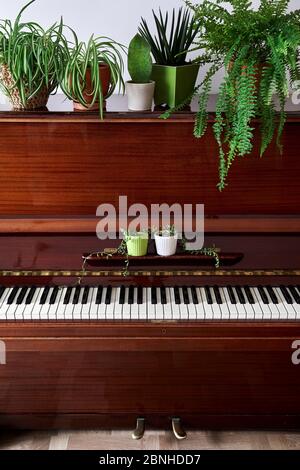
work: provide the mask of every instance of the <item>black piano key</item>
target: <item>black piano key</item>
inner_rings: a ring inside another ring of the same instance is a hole
[[[244,289],[247,299],[250,304],[255,304],[255,300],[253,296],[249,286],[245,286]]]
[[[213,300],[211,294],[209,286],[204,286],[205,293],[207,302],[209,304],[213,304]]]
[[[218,286],[213,286],[213,289],[215,296],[217,304],[223,304],[222,299]]]
[[[4,286],[0,286],[0,301],[6,289]]]
[[[174,288],[174,292],[175,304],[179,304],[177,305],[181,304],[181,300],[179,288],[177,286],[175,287]]]
[[[236,292],[238,299],[241,304],[246,304],[246,300],[241,287],[239,286],[235,286],[234,288],[234,292]]]
[[[65,294],[63,304],[67,305],[70,301],[71,296],[73,288],[72,287],[68,287]]]
[[[55,304],[57,296],[59,292],[59,287],[57,286],[56,285],[53,289],[53,290],[50,297],[50,302],[49,300],[50,305],[51,305]]]
[[[183,287],[182,288],[183,298],[184,304],[188,305],[189,303],[190,305],[190,301],[187,287],[185,286]]]
[[[143,304],[143,288],[142,286],[138,286],[137,295],[137,302],[139,305]]]
[[[267,285],[269,286],[266,286],[266,289],[273,304],[278,304],[279,302],[279,301],[276,294],[271,286]]]
[[[293,304],[293,300],[290,294],[285,286],[281,285],[279,288],[281,292],[282,293],[285,300],[288,304]]]
[[[7,300],[7,304],[10,305],[12,304],[19,290],[19,287],[14,287],[11,292]]]
[[[151,287],[151,303],[153,304],[157,304],[157,294],[156,287]]]
[[[46,303],[47,299],[50,289],[50,287],[48,286],[46,286],[43,291],[42,295],[40,299],[40,304],[43,305]]]
[[[161,303],[161,304],[166,305],[167,303],[166,290],[164,286],[163,285],[160,289]]]
[[[112,286],[108,286],[106,290],[105,303],[107,305],[109,305],[111,302],[112,290]]]
[[[82,299],[81,303],[83,304],[87,304],[88,300],[89,293],[90,291],[90,289],[87,285],[84,289],[82,297]]]
[[[81,287],[80,286],[76,286],[75,291],[73,297],[72,303],[75,305],[77,305],[79,303],[79,299],[81,291]]]
[[[264,304],[269,304],[269,301],[267,296],[265,292],[263,287],[262,286],[258,286],[257,288],[259,292],[261,298]]]
[[[25,304],[27,305],[31,304],[33,298],[36,291],[36,287],[31,287],[29,291],[25,300]]]
[[[120,291],[119,300],[119,304],[123,305],[125,302],[125,286],[121,286]]]
[[[292,297],[297,304],[300,304],[300,296],[297,290],[294,286],[288,286],[288,289],[290,293],[292,296]]]
[[[134,303],[134,286],[129,286],[128,295],[128,304],[133,305]]]
[[[99,286],[97,290],[96,301],[95,303],[97,304],[101,304],[103,291],[103,286]]]
[[[230,300],[230,302],[233,304],[237,304],[237,302],[234,291],[232,287],[233,286],[228,286],[226,287]]]
[[[27,292],[28,292],[28,287],[22,287],[17,297],[16,302],[17,305],[21,305],[23,302]]]
[[[197,293],[196,288],[195,286],[191,286],[192,300],[195,305],[199,304],[199,301]]]

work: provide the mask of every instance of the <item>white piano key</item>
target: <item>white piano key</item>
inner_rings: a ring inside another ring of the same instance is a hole
[[[244,305],[244,306],[246,313],[246,319],[248,320],[252,320],[252,322],[255,318],[255,314],[253,306],[248,300],[245,290],[243,288],[243,292],[246,302]]]
[[[147,320],[147,288],[143,288],[143,304],[139,304],[139,319],[142,320]]]
[[[183,291],[181,287],[180,286],[179,291],[181,301],[180,308],[180,316],[181,320],[185,321],[189,320],[189,308],[188,310],[189,305],[184,303]]]
[[[41,294],[42,289],[38,288],[36,288],[32,299],[30,304],[26,304],[25,303],[24,308],[21,314],[22,314],[24,321],[29,321],[33,319],[32,313],[36,302],[39,297]]]
[[[106,307],[106,319],[109,320],[114,320],[114,312],[116,300],[116,293],[117,289],[113,287],[111,293],[111,300],[110,304],[107,304]]]
[[[171,295],[170,290],[172,289],[166,287],[165,289],[166,295],[166,299],[167,303],[164,306],[164,319],[167,320],[171,320],[173,319],[172,310],[172,306]]]
[[[213,301],[212,307],[213,317],[212,319],[215,320],[221,320],[222,318],[221,304],[219,304],[217,303],[214,291],[212,287],[210,287],[211,296]]]
[[[224,293],[224,289],[220,287],[219,290],[222,301],[222,304],[219,305],[221,311],[221,315],[223,320],[229,320],[230,316],[229,306],[227,302],[227,300]]]
[[[122,316],[123,320],[128,321],[130,320],[131,316],[131,307],[129,303],[128,302],[129,292],[129,288],[127,287],[126,286],[125,291],[124,302],[122,310]]]
[[[264,311],[261,304],[260,299],[261,298],[257,296],[257,293],[254,287],[249,287],[250,291],[251,292],[255,302],[256,303],[252,304],[252,307],[254,311],[255,320],[257,320],[259,321],[264,319]],[[270,309],[266,310],[269,311],[269,310]]]
[[[232,303],[230,299],[230,297],[228,291],[226,287],[225,286],[222,290],[227,304],[228,305],[229,315],[229,319],[232,320],[237,320],[238,318],[238,312],[236,304]]]
[[[16,302],[16,301],[21,289],[19,289],[16,296],[15,297],[13,301],[9,306],[7,303],[6,308],[7,306],[6,311],[5,313],[7,321],[8,320],[15,320],[15,312],[18,306]]]
[[[64,315],[66,320],[72,320],[73,318],[73,311],[74,307],[73,303],[72,303],[75,292],[75,288],[72,288],[72,290],[68,304],[65,305]]]
[[[273,303],[269,294],[267,290],[268,289],[264,289],[264,291],[268,299],[269,303],[269,307],[271,314],[271,319],[274,320],[279,320],[280,318],[280,313],[277,307],[277,306],[278,305]]]
[[[135,320],[135,321],[139,320],[139,306],[137,302],[137,287],[135,287],[134,290],[134,295],[133,299],[134,301],[132,305],[131,306],[130,315],[131,313],[131,320]]]
[[[38,294],[39,295],[35,296],[35,302],[32,306],[31,314],[32,320],[38,321],[39,319],[40,321],[40,312],[42,305],[40,304],[40,300],[44,290],[44,288],[39,288],[38,290]]]
[[[81,303],[83,292],[83,288],[81,288],[80,291],[78,301],[76,304],[73,304],[73,319],[74,321],[78,320],[82,320],[81,319],[82,303]],[[74,296],[75,294],[76,290],[75,292],[74,290]]]
[[[195,304],[196,312],[197,319],[198,321],[205,320],[205,311],[204,304],[201,291],[200,288],[196,288],[196,291],[198,299],[198,304]]]
[[[147,304],[148,320],[155,320],[156,318],[156,305],[151,303],[151,288],[147,288]]]
[[[98,309],[99,305],[97,304],[96,303],[97,292],[98,288],[93,286],[91,294],[91,299],[89,312],[89,316],[90,320],[97,320],[98,318]]]
[[[259,292],[257,288],[253,286],[252,291],[253,291],[258,302],[261,308],[263,317],[261,318],[264,320],[271,320],[272,318],[272,313],[269,304],[264,304],[262,300]]]
[[[206,290],[202,287],[199,288],[200,291],[203,303],[203,306],[205,314],[205,320],[213,320],[214,317],[213,306],[212,304],[208,304],[206,297],[205,291]]]
[[[178,304],[176,304],[175,299],[174,289],[172,288],[170,288],[171,306],[172,306],[173,320],[180,320],[181,316],[180,309],[180,305]]]
[[[57,320],[57,311],[61,302],[62,289],[59,289],[57,293],[57,295],[54,304],[49,304],[49,308],[48,313],[49,320]],[[50,299],[50,295],[48,300],[49,301]]]
[[[91,304],[93,296],[93,288],[91,287],[90,286],[87,298],[87,303],[83,304],[82,303],[81,316],[82,320],[89,320],[90,318],[90,312]]]
[[[247,318],[247,313],[245,305],[240,302],[236,289],[233,286],[233,290],[236,300],[236,305],[238,316],[238,320],[246,320]],[[244,296],[245,298],[245,295]]]
[[[99,305],[98,303],[97,319],[101,321],[107,320],[106,319],[106,309],[107,305],[105,304],[105,300],[107,291],[107,287],[103,287],[101,302]]]
[[[119,303],[119,300],[121,288],[116,288],[116,293],[114,311],[114,319],[117,320],[122,320],[122,313],[123,305]]]
[[[164,320],[164,307],[161,302],[161,297],[160,288],[156,288],[157,297],[156,312],[156,320],[160,320],[160,321]]]
[[[296,318],[296,312],[294,306],[294,304],[288,304],[284,298],[284,297],[280,289],[278,288],[274,288],[274,290],[277,296],[280,301],[280,308],[285,310],[286,312],[286,316],[283,317],[286,318],[289,320],[295,320]]]

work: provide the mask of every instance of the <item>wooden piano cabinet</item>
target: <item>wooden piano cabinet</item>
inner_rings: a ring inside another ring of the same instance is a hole
[[[208,132],[201,141],[192,136],[194,113],[179,113],[166,121],[160,120],[158,112],[139,114],[124,112],[107,112],[103,121],[95,114],[53,110],[47,113],[21,113],[0,111],[0,286],[76,285],[81,268],[83,254],[110,246],[111,242],[101,243],[96,236],[96,208],[102,203],[118,204],[119,195],[128,195],[128,204],[143,203],[148,207],[156,203],[205,204],[205,246],[218,246],[224,253],[242,253],[235,266],[221,267],[218,273],[211,267],[200,267],[191,275],[178,275],[175,268],[166,266],[157,273],[151,272],[149,265],[125,278],[119,268],[101,273],[101,267],[88,267],[93,271],[83,279],[83,285],[140,285],[144,286],[270,284],[299,285],[300,266],[299,113],[288,113],[283,139],[284,151],[281,156],[273,143],[263,158],[259,158],[258,122],[255,122],[255,147],[252,154],[236,162],[231,169],[228,187],[220,194],[218,190],[218,151],[212,130],[214,116],[210,115]],[[180,417],[186,427],[209,428],[300,427],[300,367],[292,363],[292,342],[300,338],[300,321],[251,322],[247,321],[211,322],[43,322],[0,321],[0,340],[6,341],[7,365],[0,365],[0,428],[134,428],[137,417],[145,417],[149,427],[169,427],[171,417]]]
[[[291,359],[293,341],[300,336],[300,325],[292,323],[288,325],[260,324],[241,324],[237,322],[229,324],[224,323],[196,324],[174,323],[168,324],[83,324],[7,324],[2,330],[2,336],[7,346],[7,365],[0,368],[0,427],[55,428],[69,425],[83,427],[98,426],[131,427],[138,416],[146,416],[149,426],[167,427],[172,416],[180,416],[187,427],[231,427],[284,426],[299,426],[300,410],[300,366],[293,365]]]

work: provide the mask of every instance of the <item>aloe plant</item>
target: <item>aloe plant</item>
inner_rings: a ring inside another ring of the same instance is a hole
[[[133,82],[136,83],[148,83],[150,80],[152,71],[152,67],[151,48],[148,42],[140,34],[136,34],[130,43],[128,51],[128,70]]]
[[[156,63],[160,65],[179,66],[186,64],[187,53],[191,47],[200,27],[198,23],[196,23],[194,18],[190,13],[189,9],[185,8],[179,8],[178,14],[174,8],[172,12],[171,23],[169,23],[169,14],[167,11],[164,16],[160,9],[158,15],[152,10],[153,15],[156,27],[156,34],[154,37],[150,31],[146,20],[142,18],[139,32],[146,40],[149,44]]]
[[[1,76],[0,85],[2,90],[9,98],[13,99],[16,90],[23,107],[25,108],[30,100],[44,90],[49,94],[56,90],[59,84],[67,55],[67,41],[63,33],[64,27],[62,19],[57,23],[53,24],[49,29],[43,29],[40,25],[35,22],[21,22],[22,13],[37,0],[32,0],[22,8],[14,22],[7,19],[0,20],[0,60]]]

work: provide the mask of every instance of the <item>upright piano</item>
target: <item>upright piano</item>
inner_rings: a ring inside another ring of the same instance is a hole
[[[112,98],[103,121],[94,113],[74,113],[62,97],[56,97],[47,111],[27,113],[2,109],[0,114],[0,340],[6,351],[6,360],[0,366],[0,428],[132,428],[140,418],[149,427],[168,427],[175,418],[188,428],[296,428],[300,426],[300,365],[294,359],[300,346],[300,165],[299,151],[300,113],[289,111],[283,138],[284,151],[281,156],[274,143],[263,158],[258,157],[258,132],[253,153],[233,164],[228,186],[221,194],[218,190],[218,151],[212,132],[214,114],[210,115],[208,133],[201,141],[193,137],[194,111],[183,111],[166,120],[160,119],[160,111],[139,114],[129,113],[118,98]],[[119,195],[127,195],[129,204],[205,204],[205,246],[216,246],[220,251],[220,265],[217,269],[207,258],[179,257],[158,260],[154,255],[130,262],[128,275],[124,276],[122,258],[91,259],[83,273],[82,262],[84,254],[115,247],[118,241],[101,241],[96,236],[96,207],[103,202],[118,206]]]

